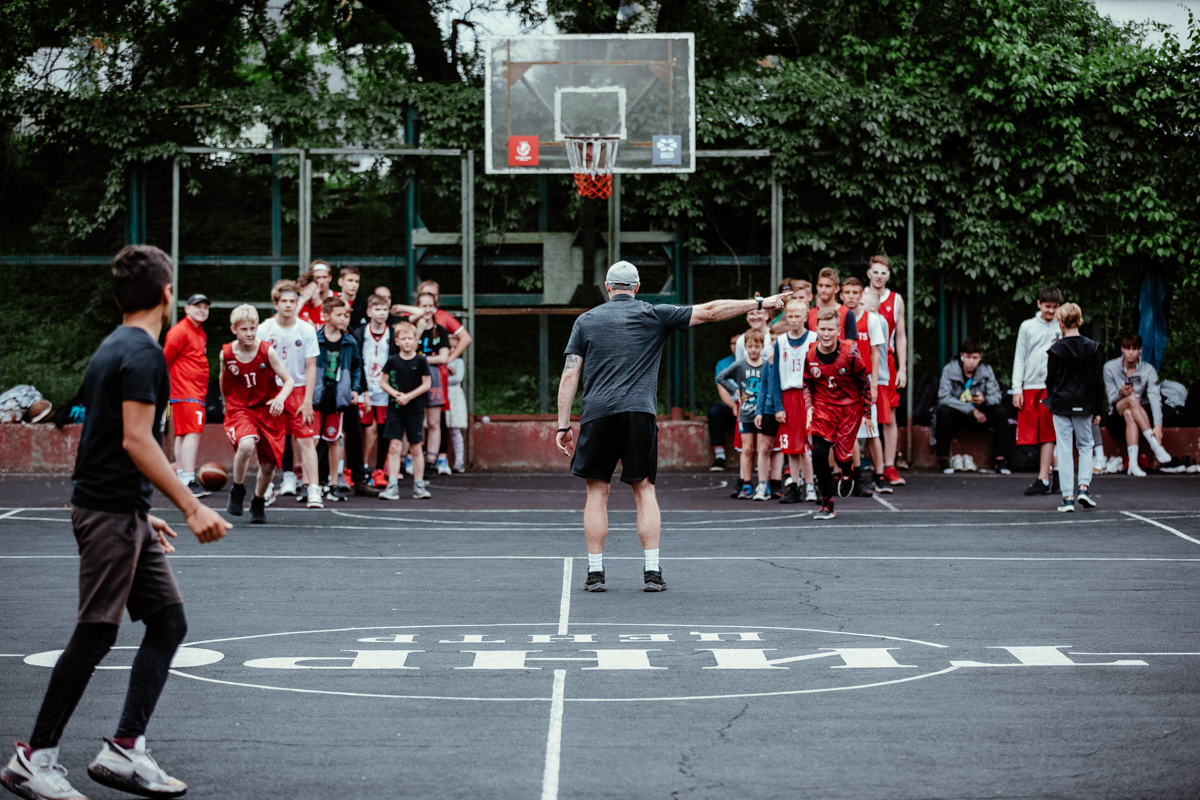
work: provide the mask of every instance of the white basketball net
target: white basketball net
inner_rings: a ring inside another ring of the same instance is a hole
[[[564,136],[569,164],[574,174],[592,176],[611,174],[616,163],[619,136],[610,136],[591,135],[587,136]]]

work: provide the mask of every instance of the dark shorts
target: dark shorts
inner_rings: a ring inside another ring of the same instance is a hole
[[[182,599],[166,555],[147,521],[133,512],[114,512],[94,510],[75,506],[72,511],[72,523],[79,550],[79,623],[105,623],[119,625],[126,607],[134,622],[145,618],[168,606],[182,603]]]
[[[425,420],[424,406],[413,406],[399,409],[395,408],[389,408],[383,434],[384,438],[398,440],[406,437],[410,445],[422,443]]]
[[[609,482],[618,462],[622,464],[620,481],[629,484],[646,479],[653,485],[657,472],[657,426],[655,415],[641,412],[626,412],[591,420],[580,426],[579,437],[572,463],[572,475]]]
[[[765,414],[762,418],[760,432],[767,437],[774,438],[778,433],[780,428],[780,424],[775,418],[773,414]]]
[[[1104,426],[1120,446],[1124,447],[1126,432],[1126,423],[1123,414],[1116,411],[1115,406],[1110,413],[1103,420]],[[1142,402],[1141,405],[1147,417],[1153,426],[1153,417],[1151,407],[1148,402]]]

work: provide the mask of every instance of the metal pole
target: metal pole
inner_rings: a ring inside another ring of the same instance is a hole
[[[621,260],[621,174],[613,174],[613,190],[610,211],[610,255],[609,266]]]
[[[695,379],[695,355],[694,326],[688,328],[687,335],[689,392],[688,397],[689,412],[694,414],[697,408],[695,393],[696,384]],[[694,305],[693,276],[693,269],[689,259],[686,266],[687,282],[687,304],[690,306]]]
[[[772,293],[782,280],[783,240],[782,186],[777,177],[772,175],[771,190],[771,259],[770,270]]]
[[[538,315],[539,333],[539,413],[544,414],[549,413],[549,352],[548,329],[548,315],[544,313]]]
[[[306,157],[303,151],[299,156],[299,163],[297,184],[298,206],[298,274],[303,274],[307,268],[306,251],[306,242],[305,221],[307,217],[307,202],[305,189]]]
[[[278,260],[282,254],[282,215],[281,184],[279,172],[280,155],[271,155],[271,193],[272,200],[271,213],[272,235],[272,256],[275,260],[271,269],[271,277],[272,286],[282,278],[282,267]],[[282,144],[277,130],[273,135],[272,148],[279,148]]]
[[[916,463],[913,451],[913,422],[914,414],[913,407],[914,397],[913,388],[915,371],[914,291],[915,258],[914,237],[914,215],[910,207],[908,216],[906,277],[907,281],[906,314],[907,350],[907,381],[906,385],[907,435],[906,453],[910,464]]]
[[[475,310],[475,268],[474,241],[475,237],[474,208],[474,174],[473,151],[468,150],[466,159],[467,171],[467,205],[465,217],[466,227],[464,231],[464,255],[469,266],[468,273],[469,280],[464,286],[464,303],[466,307],[468,320],[468,330],[477,336]],[[475,347],[470,347],[467,352],[468,356],[467,392],[468,400],[468,412],[474,414],[475,407]]]
[[[178,312],[177,304],[179,289],[179,257],[180,193],[180,175],[179,162],[177,158],[172,161],[172,205],[171,228],[171,257],[173,269],[173,276],[172,285],[174,301],[171,308],[171,322],[173,326],[177,320]]]

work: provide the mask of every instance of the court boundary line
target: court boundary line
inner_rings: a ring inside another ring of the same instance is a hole
[[[1130,511],[1121,511],[1120,513],[1126,516],[1149,524],[1169,532],[1178,537],[1188,541],[1194,544],[1200,544],[1200,540],[1191,537],[1172,527]]]
[[[545,513],[583,515],[583,508],[552,509],[548,508],[495,509],[461,508],[423,508],[417,513],[434,514],[510,514]],[[1058,512],[1052,508],[1033,508],[983,509],[961,508],[897,508],[898,513],[914,514],[925,513],[962,513],[967,510],[972,514],[1010,514],[1017,513],[1053,516]],[[752,504],[736,508],[714,509],[661,509],[663,514],[714,514],[745,513],[757,507]],[[41,507],[0,507],[0,511],[28,511],[33,512],[72,511],[69,505]],[[1189,514],[1190,509],[1132,509],[1132,513],[1147,514]],[[339,512],[335,508],[313,509],[302,508],[298,505],[290,511],[309,514]],[[875,514],[890,513],[887,509],[868,508],[853,508],[854,514]],[[1126,514],[1126,510],[1110,509],[1098,509],[1086,512],[1090,515],[1110,514]],[[377,508],[373,513],[414,513],[407,508]],[[609,514],[636,514],[636,509],[609,509]],[[766,506],[756,513],[768,519],[773,506]],[[183,513],[172,507],[151,509],[156,512],[173,513]],[[290,510],[283,506],[272,506],[277,511]],[[214,510],[221,511],[223,507],[208,506]]]
[[[689,561],[941,561],[1020,562],[1148,562],[1189,563],[1200,562],[1200,557],[1125,557],[1119,556],[1099,557],[1011,556],[860,556],[840,555],[818,556],[784,556],[757,555],[753,556],[696,556],[660,557],[661,561],[681,562]],[[472,555],[468,556],[407,556],[283,555],[242,554],[192,555],[171,554],[171,560],[266,560],[373,561],[498,560],[561,560],[563,556]],[[0,560],[77,560],[79,555],[0,555]],[[644,556],[605,556],[608,561],[644,561]]]

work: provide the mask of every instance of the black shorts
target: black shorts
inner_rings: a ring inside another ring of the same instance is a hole
[[[620,481],[628,484],[647,479],[654,484],[657,472],[657,424],[654,414],[639,412],[625,412],[588,421],[580,426],[579,437],[572,463],[572,475],[609,482],[618,462],[622,464]]]
[[[774,414],[764,414],[762,418],[760,431],[762,435],[773,439],[778,433],[781,424],[776,420]]]
[[[389,408],[383,434],[384,438],[398,440],[407,436],[407,440],[410,445],[422,443],[425,418],[424,407],[415,405],[402,408]]]
[[[1117,412],[1114,408],[1103,420],[1104,426],[1113,438],[1122,446],[1124,446],[1126,431],[1126,424],[1123,414]],[[1141,405],[1147,417],[1153,423],[1153,417],[1151,408],[1149,402],[1142,402]]]

